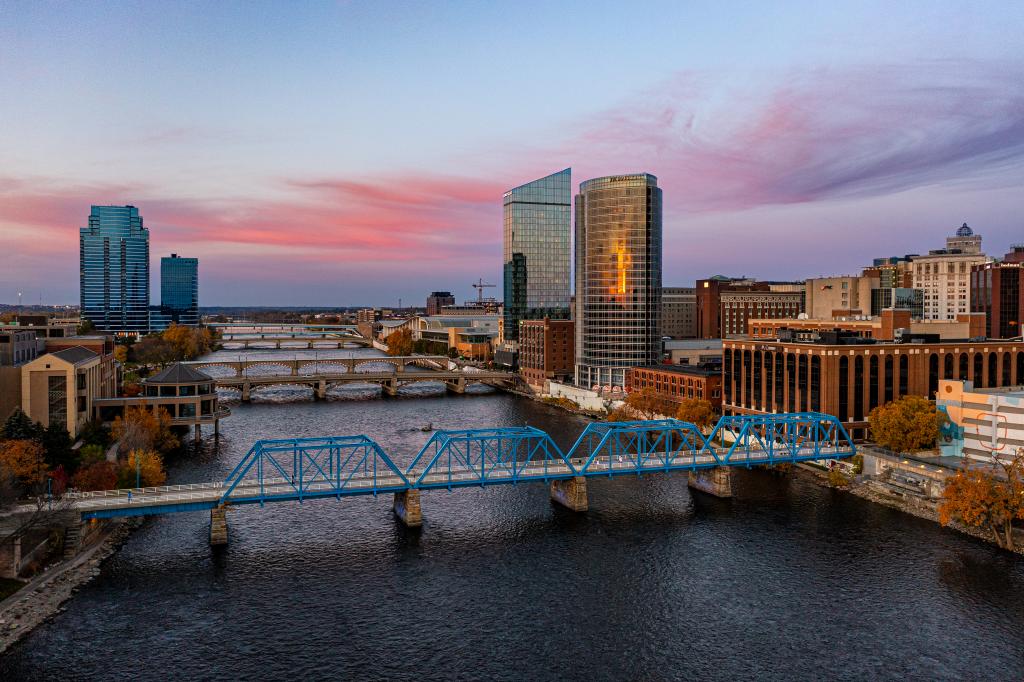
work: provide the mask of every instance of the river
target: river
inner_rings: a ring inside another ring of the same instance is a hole
[[[406,530],[392,518],[389,496],[243,507],[229,513],[230,545],[213,551],[208,545],[208,514],[188,513],[149,519],[59,615],[0,658],[0,679],[516,679],[1024,679],[1024,561],[974,539],[795,476],[779,478],[757,471],[739,471],[733,500],[720,500],[689,492],[684,475],[590,481],[590,512],[575,515],[554,506],[542,484],[424,493],[422,530]],[[220,480],[257,439],[366,433],[404,465],[428,436],[418,428],[431,421],[437,429],[529,424],[548,431],[564,449],[586,422],[552,407],[505,394],[454,396],[423,385],[409,388],[416,397],[362,400],[373,391],[348,387],[323,402],[308,401],[308,389],[282,387],[256,392],[253,404],[234,404],[218,441],[170,465],[170,482]],[[309,352],[261,351],[279,357]]]

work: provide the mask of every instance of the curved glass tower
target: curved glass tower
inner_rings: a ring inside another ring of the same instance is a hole
[[[133,206],[92,206],[87,226],[80,229],[80,311],[82,319],[88,319],[100,331],[146,334],[149,328],[149,235],[137,208]]]
[[[661,289],[662,283],[662,192],[655,177],[647,173],[598,178],[581,183],[576,205],[576,384],[590,388],[624,387],[626,370],[631,367],[658,364],[660,356]]]
[[[569,319],[570,301],[571,169],[567,169],[512,189],[504,194],[504,339],[512,341],[518,340],[519,321],[530,319]]]

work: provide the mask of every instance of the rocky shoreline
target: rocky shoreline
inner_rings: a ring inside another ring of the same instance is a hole
[[[100,573],[102,562],[115,553],[141,521],[133,519],[119,522],[112,526],[97,543],[71,559],[54,564],[0,604],[0,655],[37,627],[64,610],[63,606],[81,586],[85,585]]]
[[[886,494],[871,486],[869,482],[855,482],[837,489],[878,504],[939,524],[939,516],[937,510],[931,505],[920,503],[911,504],[907,499],[894,495]],[[990,535],[979,528],[967,526],[957,522],[953,522],[946,527],[981,540],[993,546],[997,546]],[[800,466],[797,470],[813,478],[819,484],[830,488],[825,473],[812,469],[807,466]],[[1018,554],[1024,555],[1024,543],[1018,542],[1014,550],[1008,550]]]

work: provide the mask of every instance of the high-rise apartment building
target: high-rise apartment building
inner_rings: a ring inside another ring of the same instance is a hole
[[[972,229],[965,224],[957,230],[956,236],[947,238],[947,249],[933,250],[926,255],[914,257],[912,262],[913,272],[913,288],[923,290],[924,306],[923,319],[951,320],[971,310],[970,297],[970,274],[973,266],[984,264],[988,259],[981,251],[981,235],[973,235]]]
[[[662,336],[677,339],[693,338],[697,337],[696,290],[692,287],[663,287],[662,292]]]
[[[161,312],[178,325],[199,325],[198,299],[198,258],[181,258],[176,254],[161,259]]]
[[[451,292],[445,291],[434,291],[427,297],[426,306],[426,315],[431,316],[440,314],[442,308],[449,306],[454,306],[456,301],[454,296]]]
[[[660,359],[662,262],[662,192],[654,175],[641,173],[592,179],[581,184],[576,200],[576,384],[583,386],[610,386],[622,388],[626,385],[626,372],[631,367],[657,364]]]
[[[1015,245],[1001,262],[983,264],[974,266],[971,271],[970,293],[971,311],[985,314],[986,336],[995,339],[1008,339],[1022,336],[1024,320],[1024,278],[1021,273],[1024,268],[1024,245]]]
[[[137,208],[133,206],[92,206],[87,226],[80,229],[80,295],[81,317],[88,320],[99,330],[128,334],[145,334],[149,328],[149,235]]]
[[[510,341],[518,340],[518,321],[532,319],[568,319],[570,300],[571,170],[567,169],[509,190],[503,197],[504,219],[504,339]]]

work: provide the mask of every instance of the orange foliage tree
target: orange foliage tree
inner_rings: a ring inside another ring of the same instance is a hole
[[[975,469],[959,472],[954,476],[947,479],[939,512],[940,521],[944,526],[956,520],[968,526],[983,528],[989,531],[998,546],[1014,550],[1013,525],[1014,520],[1024,520],[1024,450],[1019,449],[1013,459],[1006,461],[994,458],[996,467],[990,470]]]
[[[163,407],[155,412],[149,408],[139,406],[126,409],[123,416],[116,417],[112,426],[112,438],[120,443],[119,450],[124,453],[134,450],[148,450],[155,449],[161,452],[167,452],[179,446],[179,440],[171,430],[171,419],[169,414]]]
[[[24,486],[31,487],[39,484],[44,480],[46,472],[45,451],[40,443],[30,440],[1,440],[0,445],[0,466],[12,475]]]
[[[393,356],[407,356],[412,354],[414,344],[411,331],[407,329],[402,329],[387,336],[388,355]]]
[[[709,401],[702,399],[684,399],[679,406],[676,412],[676,418],[682,421],[689,422],[699,427],[702,431],[711,427],[716,421],[716,413],[713,406]]]
[[[940,433],[940,429],[945,420],[945,416],[937,411],[934,403],[920,396],[909,395],[875,408],[869,413],[869,422],[872,439],[878,444],[895,452],[910,452],[933,447]]]
[[[143,487],[159,486],[164,484],[166,477],[161,456],[158,452],[151,450],[132,450],[127,458],[121,461],[117,474],[117,483],[120,488],[136,487],[137,477]]]

